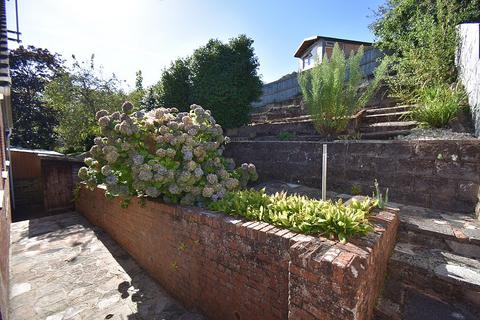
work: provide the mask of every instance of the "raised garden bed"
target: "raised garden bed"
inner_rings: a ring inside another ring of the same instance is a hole
[[[75,208],[94,224],[101,227],[132,255],[161,285],[188,307],[198,310],[211,319],[370,319],[382,285],[388,259],[393,249],[399,219],[394,210],[376,210],[370,218],[375,231],[363,237],[354,237],[346,244],[320,237],[307,236],[280,229],[266,223],[245,220],[197,208],[162,203],[148,200],[143,203],[132,201],[128,208],[122,209],[120,199],[109,200],[105,198],[103,189],[91,190],[81,189]]]

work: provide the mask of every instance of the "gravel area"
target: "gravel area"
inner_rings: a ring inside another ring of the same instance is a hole
[[[464,133],[454,132],[450,129],[428,129],[416,128],[408,135],[404,136],[400,136],[395,139],[400,140],[477,140],[478,138],[469,133]]]

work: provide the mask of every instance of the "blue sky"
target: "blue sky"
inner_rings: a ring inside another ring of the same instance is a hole
[[[136,70],[142,70],[145,84],[149,85],[158,81],[162,69],[170,64],[171,60],[191,54],[194,49],[204,44],[211,38],[226,40],[243,33],[254,39],[255,50],[260,62],[259,72],[264,82],[269,82],[298,69],[298,63],[292,55],[303,39],[317,34],[321,35],[367,41],[375,39],[367,27],[372,20],[372,12],[383,0],[307,0],[301,1],[281,0],[134,0],[19,0],[20,29],[24,45],[32,45],[60,53],[67,59],[74,53],[78,58],[87,59],[94,52],[97,64],[102,65],[105,73],[114,73],[121,79],[126,81],[126,88],[133,85]],[[14,27],[13,0],[8,3],[10,30]]]

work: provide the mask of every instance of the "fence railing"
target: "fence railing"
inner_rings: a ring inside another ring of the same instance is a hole
[[[275,81],[264,85],[262,91],[262,95],[258,101],[251,104],[254,107],[261,107],[269,104],[287,101],[301,94],[301,91],[298,82],[298,73],[294,72],[281,78],[281,79]],[[374,48],[366,49],[360,64],[362,70],[365,76],[368,77],[372,76],[379,63],[378,59],[384,55],[380,50]]]

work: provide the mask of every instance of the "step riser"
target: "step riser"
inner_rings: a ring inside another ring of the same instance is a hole
[[[365,117],[362,119],[362,123],[369,124],[377,123],[382,122],[393,122],[402,121],[406,119],[406,116],[394,114],[386,114],[388,115],[384,115],[372,117]]]
[[[409,130],[402,130],[400,131],[390,131],[371,133],[367,134],[363,134],[361,137],[362,140],[380,140],[378,139],[384,140],[389,139],[393,139],[400,135],[402,136],[410,134],[412,132]]]
[[[408,130],[412,129],[416,127],[416,125],[397,125],[393,126],[381,126],[361,127],[359,132],[364,133],[382,132],[393,131]]]
[[[413,290],[440,302],[455,306],[461,306],[464,311],[468,314],[480,314],[480,292],[446,282],[421,269],[413,268],[410,266],[390,261],[388,268],[384,289],[382,292],[382,296],[377,307],[377,315],[376,319],[405,319],[403,314],[405,310],[407,302],[407,294]]]
[[[398,233],[398,241],[411,244],[447,251],[466,257],[480,259],[480,244],[476,242],[464,241],[454,237],[449,237],[439,233],[419,232],[417,230],[413,230],[401,224]]]
[[[398,107],[382,108],[369,108],[366,112],[367,115],[377,114],[381,114],[399,112],[409,111],[413,108],[410,106],[396,106]]]

